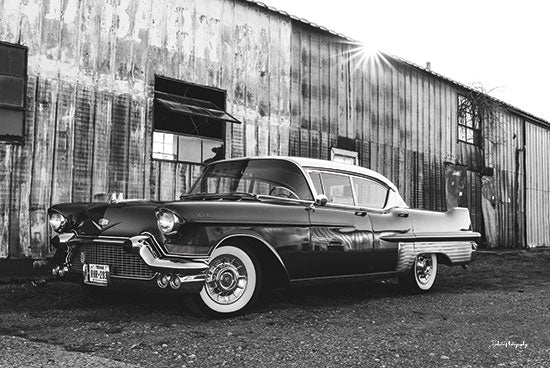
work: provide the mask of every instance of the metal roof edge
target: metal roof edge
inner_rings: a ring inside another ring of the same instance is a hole
[[[541,125],[550,129],[550,122],[542,118],[536,116],[497,98],[466,85],[455,80],[418,65],[403,58],[402,58],[383,51],[379,52],[387,57],[403,63],[411,67],[419,70],[438,78],[470,91],[481,93],[487,96],[495,102],[522,117],[528,119],[537,124]],[[258,1],[252,0],[240,0],[246,2],[247,2],[289,18],[335,36],[339,37],[347,41],[357,43],[361,43],[360,41],[356,40],[337,32],[311,22],[306,19],[298,17]]]

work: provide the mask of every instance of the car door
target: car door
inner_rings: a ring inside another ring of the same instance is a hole
[[[395,271],[399,254],[399,244],[396,242],[388,242],[381,239],[382,237],[399,233],[405,233],[411,230],[411,222],[407,210],[403,208],[396,208],[386,209],[386,205],[392,189],[372,178],[358,177],[353,177],[352,179],[357,202],[361,208],[367,209],[368,216],[372,227],[374,238],[374,247],[372,272],[384,272]]]
[[[374,238],[370,221],[366,211],[358,208],[355,204],[351,179],[350,175],[333,172],[311,171],[310,176],[318,194],[325,194],[329,200],[325,206],[315,206],[309,211],[310,221],[310,250],[308,276],[313,277],[324,277],[370,273],[373,267]]]

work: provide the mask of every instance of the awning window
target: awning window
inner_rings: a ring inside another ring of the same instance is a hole
[[[179,96],[161,92],[156,92],[155,95],[156,96],[155,100],[161,105],[171,112],[186,115],[192,117],[199,117],[211,120],[215,120],[241,124],[241,122],[227,112],[220,109],[212,103],[208,101]]]

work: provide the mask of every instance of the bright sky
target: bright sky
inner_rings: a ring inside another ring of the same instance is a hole
[[[429,61],[433,71],[467,85],[479,83],[488,91],[492,90],[491,95],[550,122],[550,3],[542,0],[476,0],[447,1],[424,0],[261,0],[266,4],[355,39],[368,45],[423,66]]]

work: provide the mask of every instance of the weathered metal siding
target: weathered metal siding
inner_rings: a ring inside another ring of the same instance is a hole
[[[120,191],[134,198],[172,199],[185,192],[201,170],[199,166],[151,159],[154,74],[226,89],[228,111],[244,122],[226,126],[226,156],[261,155],[298,155],[329,159],[331,146],[359,152],[360,164],[385,174],[396,183],[411,206],[445,211],[445,164],[450,163],[467,166],[468,198],[474,220],[474,228],[481,230],[481,172],[483,156],[470,146],[457,143],[457,95],[461,88],[430,73],[395,60],[378,57],[363,61],[350,43],[342,38],[263,7],[241,0],[130,0],[126,1],[66,0],[2,0],[0,4],[0,40],[29,46],[29,57],[25,143],[20,146],[0,145],[0,257],[43,257],[47,252],[48,232],[46,210],[53,202],[101,200],[111,191]],[[513,246],[519,241],[511,226],[518,222],[522,199],[514,194],[523,191],[513,183],[522,183],[520,170],[511,164],[514,150],[519,147],[516,142],[498,145],[495,151],[493,184],[498,194],[495,206],[495,222],[500,246]],[[504,110],[501,117],[519,137],[518,119]],[[532,210],[533,216],[542,216],[537,210]]]
[[[526,181],[526,214],[527,236],[527,244],[529,247],[544,246],[550,246],[550,130],[530,123],[526,122],[525,130],[526,136],[526,170],[527,174]]]

